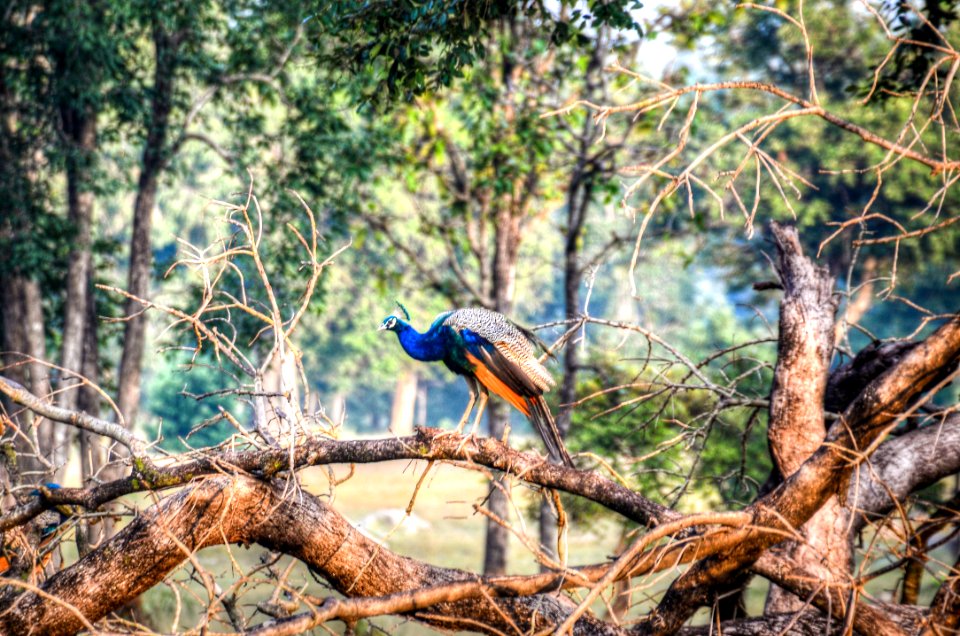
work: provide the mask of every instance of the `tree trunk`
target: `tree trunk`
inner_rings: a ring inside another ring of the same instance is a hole
[[[61,355],[62,375],[56,402],[61,408],[76,409],[78,405],[80,380],[73,374],[82,373],[85,326],[88,314],[88,304],[93,302],[89,284],[92,261],[92,227],[94,202],[92,164],[94,160],[97,141],[96,121],[97,113],[90,107],[78,108],[70,101],[60,106],[61,123],[67,140],[67,159],[66,163],[68,218],[75,233],[72,237],[66,279],[66,297]],[[48,434],[40,439],[43,449],[58,470],[67,459],[68,441],[63,427],[51,427]]]
[[[125,324],[122,354],[118,374],[117,404],[127,426],[132,428],[137,417],[141,391],[142,360],[145,347],[146,321],[142,305],[134,300],[128,300],[125,309],[127,320]],[[156,203],[157,181],[158,175],[149,171],[145,163],[142,173],[134,210],[133,232],[130,245],[130,260],[127,289],[129,293],[139,298],[148,298],[152,259],[150,235],[152,213]]]
[[[23,329],[25,348],[21,350],[33,359],[27,364],[29,388],[34,394],[46,400],[53,400],[49,366],[43,363],[46,359],[46,347],[41,290],[38,281],[23,276],[20,283],[20,299],[23,304]],[[54,428],[58,425],[45,418],[31,417],[31,426],[35,426],[38,440],[50,439],[54,438]],[[40,469],[40,462],[33,461],[34,469]],[[44,478],[53,478],[51,474]],[[38,474],[37,481],[41,480]]]
[[[415,405],[417,398],[418,379],[415,371],[405,371],[398,377],[392,405],[391,414],[390,431],[397,435],[410,435],[413,431]]]
[[[510,315],[514,296],[517,258],[521,237],[519,229],[519,218],[509,200],[503,200],[497,216],[492,278],[492,288],[495,310],[506,315]],[[509,530],[492,519],[488,519],[486,531],[484,567],[483,572],[488,575],[498,575],[506,573],[508,554]],[[502,439],[509,424],[509,410],[506,404],[494,397],[487,405],[488,427],[489,435],[496,439]],[[503,480],[499,482],[491,482],[488,503],[488,510],[499,519],[506,521],[510,514],[509,491],[509,481]]]
[[[35,395],[48,400],[51,393],[50,371],[48,366],[42,362],[46,360],[45,324],[42,303],[42,295],[39,283],[35,280],[30,278],[23,278],[21,291],[22,295],[25,343],[27,347],[22,351],[34,359],[27,366],[29,374],[29,388]]]
[[[771,451],[781,475],[788,478],[820,447],[826,435],[823,407],[835,336],[833,280],[825,268],[816,268],[797,247],[793,250],[779,249],[778,270],[785,290],[780,309],[778,357],[771,397],[768,437]],[[788,542],[783,549],[787,558],[801,565],[807,571],[817,573],[824,582],[842,579],[852,568],[852,546],[848,537],[846,518],[838,498],[833,496],[800,530],[805,542]],[[766,613],[799,612],[806,607],[805,601],[773,584],[767,599]],[[778,244],[798,241],[795,229],[773,225],[773,233]]]
[[[153,35],[156,63],[150,121],[145,144],[134,210],[127,289],[129,293],[138,298],[148,298],[151,278],[152,247],[150,237],[153,212],[156,206],[159,178],[167,163],[166,148],[170,114],[172,109],[178,40],[164,31],[159,24],[155,24]],[[124,340],[118,375],[117,405],[128,427],[133,427],[137,417],[141,391],[142,362],[146,336],[146,318],[141,304],[131,299],[126,302]]]
[[[21,106],[8,82],[7,66],[0,63],[0,190],[4,193],[5,211],[0,218],[0,238],[5,249],[0,248],[0,299],[3,303],[0,315],[3,325],[2,343],[5,353],[2,362],[6,365],[17,365],[23,360],[13,354],[22,353],[35,359],[22,366],[7,366],[7,372],[17,378],[37,396],[48,400],[51,393],[48,367],[41,363],[46,360],[43,313],[39,283],[29,276],[22,261],[14,254],[13,245],[22,246],[33,231],[33,219],[43,208],[38,205],[37,172],[34,163],[39,154],[34,140],[25,139],[19,124],[18,110]],[[32,472],[31,481],[41,481],[43,465],[34,454],[39,450],[31,447],[22,436],[12,436],[19,466],[8,466],[9,470],[18,473],[22,470]],[[29,439],[38,440],[40,436],[49,436],[50,423],[30,414],[17,418]],[[39,419],[43,433],[39,435],[33,424]],[[11,415],[17,411],[7,408],[6,413]],[[11,475],[16,482],[20,475]],[[4,400],[3,407],[12,406]]]
[[[580,288],[583,282],[584,268],[582,253],[583,232],[589,207],[592,201],[594,168],[588,164],[595,126],[592,118],[586,118],[579,139],[578,160],[568,185],[566,198],[567,218],[564,246],[564,311],[566,320],[576,319],[580,312]],[[558,405],[571,404],[576,401],[577,372],[579,365],[579,341],[574,336],[563,349],[563,373],[558,393]],[[544,498],[540,505],[540,545],[550,553],[554,553],[557,542],[557,521],[550,503]],[[565,439],[569,433],[572,421],[572,407],[561,406],[556,418],[556,424],[561,437]]]
[[[104,466],[104,450],[101,445],[99,436],[87,431],[77,431],[77,437],[82,481],[85,486],[92,484],[99,476],[100,471]],[[85,325],[82,373],[93,383],[98,383],[99,375],[99,345],[97,331],[98,323],[94,303],[88,303],[88,313]],[[104,536],[113,535],[113,522],[111,517],[105,517],[95,525],[82,520],[77,524],[76,536],[78,552],[82,556],[98,544]],[[80,389],[78,408],[83,412],[100,418],[102,401],[100,393],[88,384]],[[92,289],[92,274],[88,287]]]
[[[0,300],[2,304],[2,337],[4,373],[21,384],[28,386],[27,367],[18,353],[26,351],[27,343],[24,317],[26,313],[23,295],[24,277],[5,272],[0,278]],[[3,412],[10,415],[15,423],[28,439],[14,434],[12,430],[6,430],[4,437],[12,440],[15,456],[14,460],[6,462],[11,482],[15,484],[22,479],[28,482],[42,481],[43,464],[37,458],[38,449],[29,440],[36,442],[37,437],[34,423],[37,419],[30,413],[25,413],[15,416],[18,411],[17,406],[4,397],[2,402]]]

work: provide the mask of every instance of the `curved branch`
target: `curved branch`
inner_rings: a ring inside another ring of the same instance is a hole
[[[80,429],[106,437],[124,445],[135,457],[146,457],[146,445],[123,426],[109,422],[82,412],[59,407],[38,398],[21,385],[13,380],[0,376],[0,392],[7,396],[13,401],[48,419],[72,425]]]
[[[566,596],[550,592],[599,578],[607,566],[590,567],[588,578],[579,577],[576,572],[539,574],[528,577],[482,578],[467,572],[434,566],[395,554],[362,534],[320,499],[304,492],[290,498],[283,483],[267,483],[250,478],[220,476],[201,481],[145,511],[105,545],[49,579],[40,590],[25,592],[6,604],[0,615],[0,633],[16,636],[29,633],[72,634],[83,627],[82,617],[93,623],[161,581],[196,550],[225,543],[258,544],[301,559],[340,592],[351,597],[395,597],[390,599],[368,599],[363,603],[342,602],[340,618],[363,615],[363,609],[391,611],[408,610],[414,618],[450,629],[466,629],[493,634],[511,632],[519,625],[523,632],[541,631],[559,623],[576,607]],[[623,631],[588,615],[577,621],[574,634],[617,634]],[[429,613],[416,611],[429,604]]]
[[[846,501],[858,514],[853,530],[860,530],[871,516],[886,514],[893,506],[892,496],[901,501],[914,492],[960,471],[960,414],[953,414],[940,423],[932,424],[884,442],[871,457],[869,467],[859,466],[847,490]]]
[[[65,488],[50,492],[47,507],[60,504],[77,504],[92,509],[121,496],[135,492],[181,486],[206,475],[240,472],[262,477],[271,477],[285,471],[320,465],[344,463],[374,463],[400,459],[461,461],[503,471],[529,483],[586,497],[638,523],[653,526],[680,519],[684,516],[594,472],[574,469],[549,463],[535,454],[516,451],[500,441],[489,438],[470,438],[437,429],[421,428],[413,436],[386,439],[341,441],[318,437],[311,438],[293,449],[276,447],[262,450],[236,452],[220,451],[208,453],[181,463],[157,466],[132,476],[84,489]],[[22,507],[0,516],[0,531],[19,525],[45,509],[43,505],[32,501],[26,511]]]

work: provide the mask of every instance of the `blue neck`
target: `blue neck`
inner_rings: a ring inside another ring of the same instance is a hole
[[[433,328],[422,334],[418,332],[406,323],[399,321],[395,330],[401,345],[407,354],[416,360],[425,361],[439,361],[443,359],[447,352],[446,344],[442,328]]]

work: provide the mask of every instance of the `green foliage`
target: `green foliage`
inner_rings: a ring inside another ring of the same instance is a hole
[[[162,433],[161,447],[171,451],[182,451],[188,448],[201,448],[215,445],[227,439],[234,430],[229,424],[218,417],[221,408],[225,409],[239,421],[245,421],[245,405],[238,399],[230,395],[214,396],[198,401],[195,396],[236,388],[233,378],[216,367],[216,362],[209,353],[193,358],[189,353],[172,352],[158,357],[157,363],[150,365],[148,377],[145,384],[145,406],[155,419],[148,423],[149,438],[156,438],[158,433]],[[202,423],[214,420],[211,424],[201,427]]]
[[[590,0],[584,8],[580,3],[564,0],[555,8],[548,9],[542,3],[521,3],[510,0],[486,0],[478,1],[448,0],[421,2],[408,0],[388,3],[370,3],[357,0],[340,0],[318,5],[315,16],[334,43],[329,51],[321,51],[321,59],[334,68],[344,66],[356,75],[370,71],[377,81],[362,92],[363,103],[382,106],[396,99],[408,102],[417,96],[449,86],[464,75],[470,67],[481,64],[493,48],[490,44],[520,22],[536,23],[543,37],[556,45],[572,42],[582,46],[589,43],[588,32],[608,27],[640,33],[641,29],[630,12],[641,7],[639,2]]]
[[[664,374],[650,370],[632,376],[619,359],[607,356],[593,356],[589,364],[597,373],[579,384],[577,395],[593,396],[574,410],[568,445],[572,451],[585,450],[603,457],[627,482],[630,488],[665,504],[674,505],[686,494],[683,505],[692,510],[718,503],[737,506],[751,501],[770,471],[765,432],[765,412],[756,408],[727,410],[715,419],[710,418],[717,398],[706,391],[669,391],[665,385],[682,380],[685,374],[680,369]],[[569,512],[577,516],[610,514],[602,508],[572,497],[564,500]],[[735,362],[727,367],[728,374],[747,365]],[[765,391],[766,383],[757,382],[756,390]],[[751,391],[750,387],[740,386],[741,390]]]
[[[902,92],[913,90],[922,83],[936,60],[936,47],[942,46],[945,34],[955,26],[959,15],[958,4],[955,0],[928,0],[920,6],[887,0],[880,7],[889,26],[895,35],[921,45],[898,47],[893,56],[892,63],[886,66],[877,78],[878,98],[883,100]],[[935,71],[939,81],[945,81],[949,71],[948,67]],[[870,90],[870,83],[862,82],[859,92],[863,94]]]

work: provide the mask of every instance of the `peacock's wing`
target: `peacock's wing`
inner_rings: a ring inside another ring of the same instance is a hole
[[[437,329],[441,328],[446,320],[455,312],[453,311],[446,311],[437,315],[434,319],[428,331],[428,333]]]
[[[457,331],[464,346],[466,359],[474,368],[474,373],[479,381],[490,390],[504,398],[526,415],[530,415],[529,399],[538,397],[553,385],[552,377],[536,358],[532,345],[519,329],[499,313],[479,308],[460,309],[448,315],[442,324]]]

